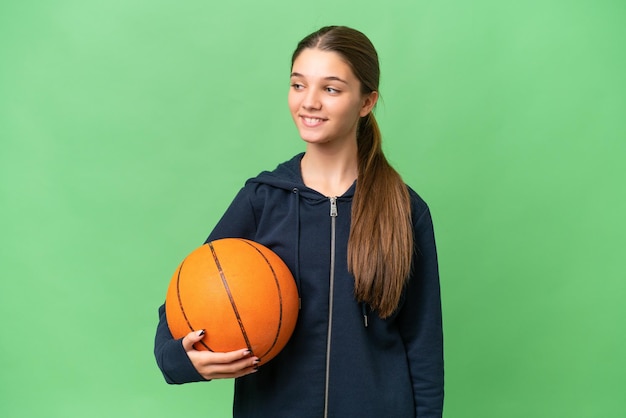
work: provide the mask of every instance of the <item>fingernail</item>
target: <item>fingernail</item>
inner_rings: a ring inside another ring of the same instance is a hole
[[[203,329],[198,332],[198,336],[203,336],[205,334],[205,330]]]
[[[244,351],[243,355],[246,356],[250,355],[251,353],[251,351],[249,350],[245,350],[247,351]]]
[[[254,364],[259,364],[261,360],[258,358],[254,360],[253,363]]]

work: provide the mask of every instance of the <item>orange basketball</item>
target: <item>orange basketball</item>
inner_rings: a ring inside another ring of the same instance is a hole
[[[224,352],[247,348],[264,363],[276,356],[286,344],[295,327],[299,306],[298,291],[292,275],[285,263],[272,251],[260,244],[245,239],[228,238],[208,242],[190,253],[182,262],[171,279],[166,298],[166,313],[168,325],[174,338],[182,338],[190,332],[202,329],[206,331],[204,338],[194,345],[196,349]]]

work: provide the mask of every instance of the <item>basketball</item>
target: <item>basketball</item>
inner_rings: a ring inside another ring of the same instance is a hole
[[[218,352],[227,352],[247,348],[264,363],[272,359],[283,349],[293,332],[297,320],[299,305],[298,291],[292,275],[285,263],[273,251],[258,243],[240,238],[226,238],[207,243],[194,250],[181,263],[171,279],[166,296],[166,315],[169,328],[175,339],[181,338],[192,331],[205,330],[204,338],[193,346],[197,349]]]

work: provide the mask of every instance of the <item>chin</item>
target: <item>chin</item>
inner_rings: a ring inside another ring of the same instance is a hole
[[[301,139],[308,144],[324,144],[329,142],[330,141],[326,138],[312,137],[311,136],[301,135]]]
[[[320,143],[327,142],[326,138],[322,137],[318,135],[310,134],[312,133],[304,131],[300,131],[299,133],[302,140],[308,143]]]

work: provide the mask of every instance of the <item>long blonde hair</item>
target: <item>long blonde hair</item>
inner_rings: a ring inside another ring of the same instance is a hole
[[[410,273],[413,250],[413,238],[410,199],[407,188],[401,177],[386,159],[382,150],[382,137],[374,116],[371,112],[360,119],[357,132],[358,160],[358,177],[353,201],[350,234],[348,244],[348,268],[355,278],[355,296],[358,301],[366,303],[383,318],[390,316],[398,306],[402,292]],[[340,54],[360,81],[362,95],[378,91],[380,72],[377,52],[368,38],[362,32],[343,26],[327,26],[305,37],[298,45],[292,56],[292,64],[304,49],[315,48]]]

